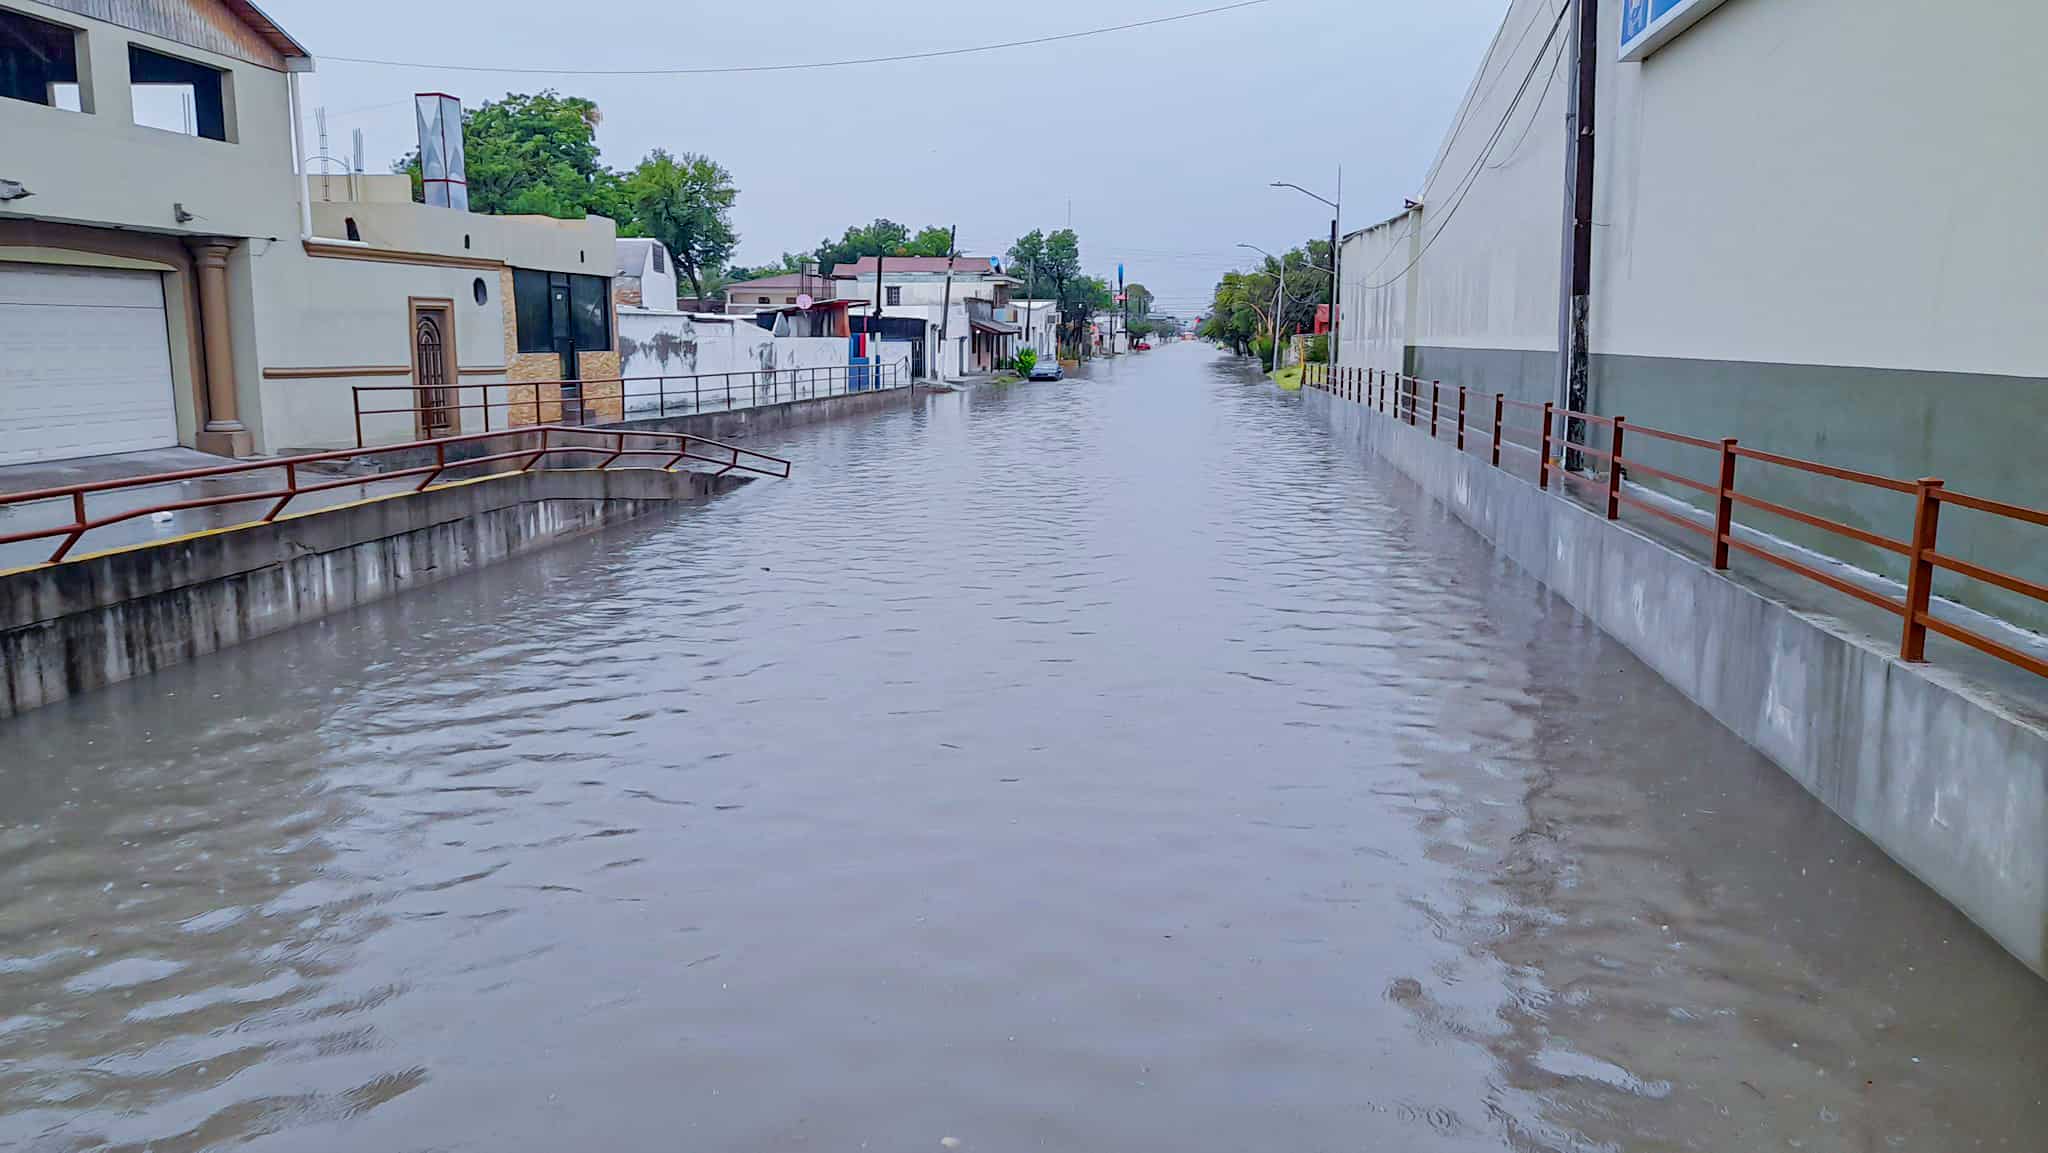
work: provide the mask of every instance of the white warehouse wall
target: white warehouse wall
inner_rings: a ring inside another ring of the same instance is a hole
[[[1622,0],[1599,0],[1590,404],[1604,414],[1897,477],[1940,476],[1953,488],[2048,508],[2048,483],[2031,438],[2048,420],[2048,277],[2048,150],[2039,146],[2038,111],[2048,105],[2048,71],[2038,67],[2039,46],[2048,36],[2048,4],[2003,5],[1989,22],[1936,0],[1730,0],[1637,64],[1618,61]],[[1564,185],[1567,20],[1545,48],[1554,9],[1547,0],[1515,0],[1417,198],[1419,257],[1407,274],[1405,324],[1364,273],[1396,240],[1367,232],[1346,240],[1343,360],[1391,368],[1391,349],[1371,342],[1405,326],[1405,361],[1417,376],[1531,400],[1554,398]],[[1911,511],[1879,492],[1759,466],[1744,477],[1759,496],[1818,511],[1888,537],[1907,536]],[[1958,517],[1941,538],[1971,560],[2039,577],[2037,539]],[[1772,530],[1880,571],[1895,568],[1891,556],[1775,521]],[[1959,588],[1969,600],[2023,617],[2042,614],[1984,589]],[[1697,474],[1701,463],[1644,443],[1645,461]],[[1508,112],[1524,76],[1532,80],[1519,110]]]

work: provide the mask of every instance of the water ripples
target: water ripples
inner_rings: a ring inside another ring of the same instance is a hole
[[[2034,1131],[2043,1048],[2022,1026],[2045,1006],[2036,982],[1766,765],[1393,476],[1341,452],[1286,398],[1197,347],[1174,347],[1092,369],[1093,379],[935,397],[919,410],[798,430],[753,446],[798,460],[797,474],[24,716],[0,734],[0,1148],[439,1148],[925,1146],[954,1134],[968,1147],[1586,1149],[1950,1147]]]

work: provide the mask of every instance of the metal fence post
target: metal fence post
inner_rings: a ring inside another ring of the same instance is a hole
[[[356,446],[359,450],[364,446],[360,392],[361,386],[352,386],[353,399],[355,411],[354,415],[356,436]]]
[[[1542,411],[1543,424],[1540,446],[1539,473],[1539,489],[1547,489],[1550,461],[1553,442],[1553,421],[1554,401],[1545,401]]]
[[[1900,659],[1910,662],[1923,662],[1927,630],[1924,620],[1928,616],[1934,575],[1934,564],[1928,557],[1935,552],[1940,504],[1939,494],[1945,482],[1936,478],[1920,478],[1917,483],[1917,501],[1909,567]]]
[[[1458,392],[1458,399],[1456,441],[1456,447],[1462,453],[1465,448],[1466,408],[1467,399],[1465,386],[1460,385]]]
[[[1500,467],[1502,435],[1502,428],[1504,413],[1504,394],[1496,392],[1491,439],[1491,465],[1496,468]]]
[[[1617,520],[1619,516],[1620,500],[1620,487],[1622,476],[1621,462],[1624,443],[1625,418],[1617,416],[1612,426],[1608,471],[1607,498],[1607,520]]]
[[[1717,570],[1727,570],[1729,561],[1729,541],[1732,536],[1733,493],[1735,482],[1737,439],[1725,437],[1721,443],[1721,459],[1717,495],[1713,555],[1713,567]]]
[[[1438,432],[1440,401],[1440,383],[1432,381],[1432,406],[1431,410],[1432,418],[1430,433],[1432,439],[1437,438]]]

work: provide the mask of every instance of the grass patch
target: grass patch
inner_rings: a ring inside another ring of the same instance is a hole
[[[1301,386],[1301,366],[1293,365],[1279,370],[1269,375],[1281,389],[1287,391],[1299,390]]]

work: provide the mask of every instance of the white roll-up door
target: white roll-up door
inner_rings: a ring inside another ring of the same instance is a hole
[[[162,276],[154,272],[0,262],[0,465],[173,446],[177,435]]]

